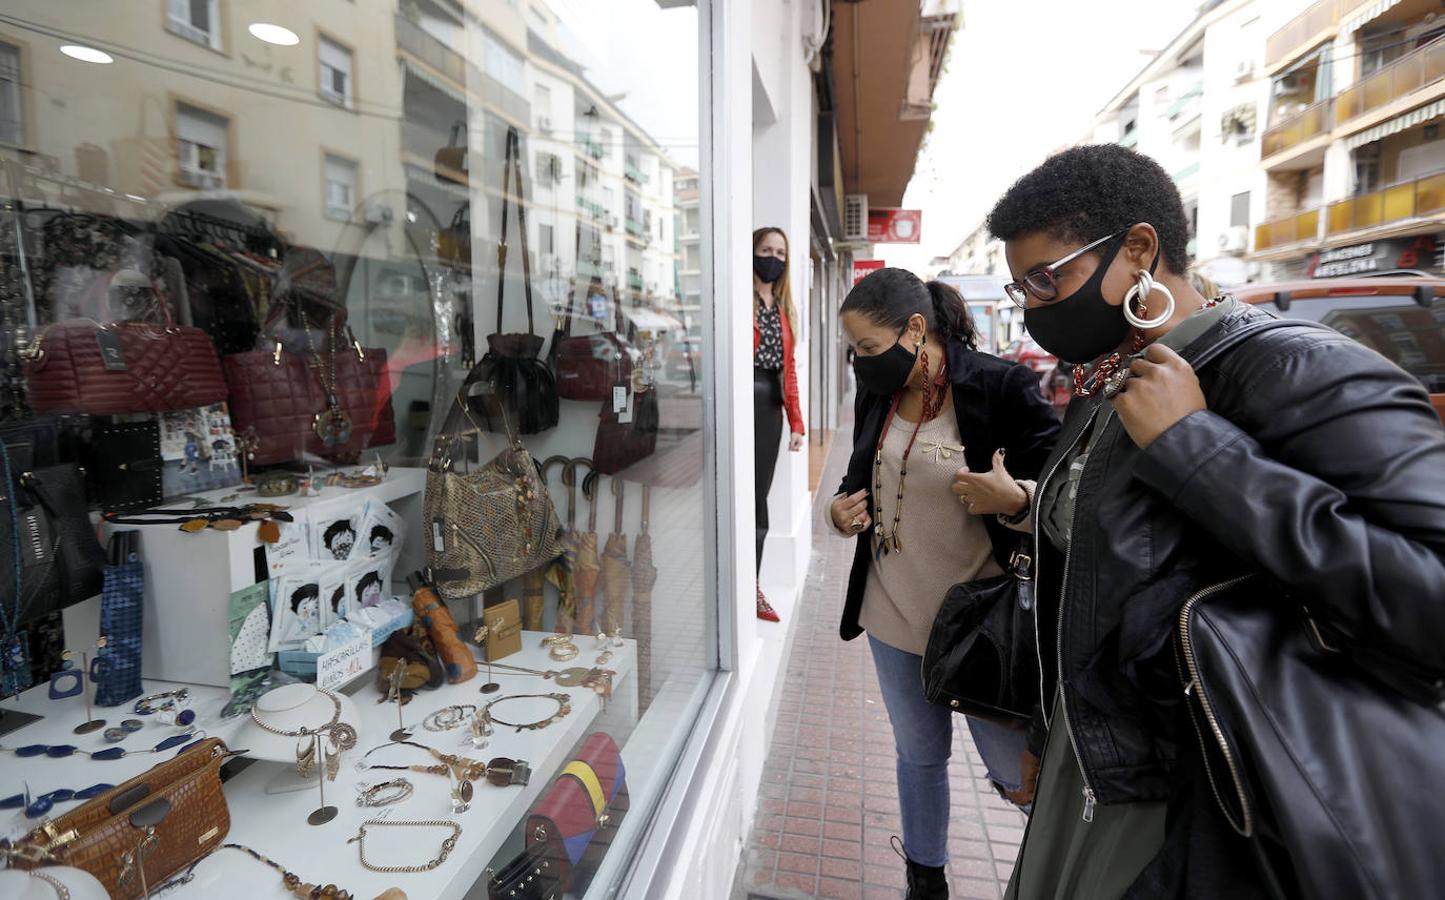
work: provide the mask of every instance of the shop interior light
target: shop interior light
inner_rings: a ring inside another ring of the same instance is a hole
[[[292,46],[299,43],[299,38],[297,34],[289,29],[278,25],[258,22],[249,25],[248,30],[251,35],[264,42],[281,46]]]
[[[59,48],[62,53],[74,59],[85,62],[100,64],[109,64],[114,62],[113,57],[108,53],[92,47],[77,45],[64,45]]]

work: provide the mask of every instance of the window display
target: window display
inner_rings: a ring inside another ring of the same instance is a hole
[[[648,0],[532,0],[479,6],[443,0],[355,0],[297,10],[286,4],[140,0],[154,15],[125,15],[98,0],[61,4],[19,0],[0,19],[0,433],[0,795],[0,859],[81,895],[88,876],[116,898],[141,897],[170,881],[172,897],[598,897],[614,891],[647,830],[718,665],[709,485],[703,481],[705,383],[696,367],[664,367],[676,355],[705,358],[696,326],[707,300],[682,305],[679,177],[695,191],[702,160],[698,9]]]

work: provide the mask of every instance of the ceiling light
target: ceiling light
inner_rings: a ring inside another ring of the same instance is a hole
[[[74,59],[85,62],[100,64],[109,64],[114,62],[113,57],[108,53],[92,47],[77,45],[64,45],[59,48],[62,53]]]
[[[283,46],[293,46],[299,43],[299,38],[297,34],[289,29],[278,25],[267,23],[252,23],[248,28],[249,33],[257,39],[267,43]]]

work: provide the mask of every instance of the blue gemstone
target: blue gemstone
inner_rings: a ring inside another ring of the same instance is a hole
[[[155,746],[155,751],[163,751],[189,741],[194,737],[188,733],[173,736],[165,739]]]
[[[55,745],[46,748],[46,755],[52,758],[62,758],[67,757],[75,753],[78,749],[75,745]]]
[[[34,757],[44,755],[49,748],[45,745],[34,744],[36,745],[29,745],[19,748],[14,751],[16,756],[21,757]]]
[[[187,709],[180,712],[176,718],[176,723],[181,726],[187,726],[196,720],[196,715],[195,710]]]
[[[94,751],[90,754],[91,758],[97,760],[113,760],[122,758],[127,754],[123,747],[112,747],[101,750]]]

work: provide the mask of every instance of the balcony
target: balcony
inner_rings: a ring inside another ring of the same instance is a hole
[[[604,149],[600,143],[593,140],[589,135],[579,132],[575,139],[577,146],[593,159],[600,160],[604,154]]]
[[[649,180],[636,163],[632,161],[628,161],[624,163],[624,177],[635,183],[642,184],[646,184]]]
[[[1445,78],[1445,36],[1408,54],[1340,92],[1337,101],[1338,122],[1343,127],[1371,113],[1380,110],[1405,97]]]
[[[395,23],[398,46],[454,82],[459,89],[464,91],[467,80],[465,59],[440,41],[401,15],[395,15]]]
[[[639,238],[645,237],[647,233],[645,227],[641,222],[627,216],[626,221],[626,229],[629,235]]]
[[[1352,9],[1360,4],[1359,0],[1319,0],[1266,39],[1265,64],[1267,70],[1272,70],[1277,66],[1291,62],[1301,54],[1333,36],[1342,14],[1342,7],[1347,5]]]
[[[1261,252],[1279,247],[1318,240],[1321,217],[1321,209],[1314,209],[1288,217],[1262,223],[1255,228],[1255,252]]]
[[[1262,136],[1261,157],[1266,160],[1297,147],[1319,136],[1329,134],[1333,123],[1334,101],[1326,100],[1309,107],[1297,114],[1283,120],[1267,129]]]
[[[605,208],[600,204],[580,196],[576,199],[578,208],[588,213],[593,217],[597,219],[605,218],[606,212]]]
[[[635,290],[642,290],[644,283],[642,277],[637,274],[629,273],[627,277],[627,283],[629,287]]]
[[[1445,214],[1445,171],[1398,184],[1367,194],[1330,204],[1327,211],[1326,234],[1332,236],[1404,222],[1415,219]]]

